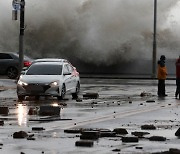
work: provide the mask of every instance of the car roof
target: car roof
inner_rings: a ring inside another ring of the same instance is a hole
[[[53,61],[40,61],[36,62],[33,62],[33,65],[42,65],[40,64],[49,65],[55,65],[53,64],[58,65],[63,65],[63,62]]]
[[[59,62],[63,63],[63,62],[67,63],[71,63],[69,61],[65,59],[53,58],[43,58],[41,59],[37,59],[33,61],[33,63],[42,62]]]

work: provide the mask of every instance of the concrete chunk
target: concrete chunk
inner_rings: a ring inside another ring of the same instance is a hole
[[[141,128],[143,130],[155,130],[157,128],[153,125],[142,125]]]
[[[123,128],[116,128],[112,131],[115,132],[116,134],[120,134],[123,135],[128,134],[127,130]]]
[[[100,137],[116,137],[116,133],[114,132],[100,132]]]
[[[32,127],[32,131],[40,131],[45,130],[43,127]]]
[[[138,142],[139,141],[138,137],[122,137],[122,142]]]
[[[60,115],[60,107],[58,106],[40,106],[39,115],[46,116],[59,115]]]
[[[180,128],[175,132],[175,136],[180,136]]]
[[[77,146],[88,147],[92,147],[94,143],[93,141],[85,140],[87,141],[83,141],[79,140],[81,141],[76,141],[75,144]]]
[[[151,134],[147,132],[138,132],[134,131],[136,132],[131,132],[132,135],[139,137],[143,137],[145,135]]]
[[[94,140],[97,140],[100,136],[100,132],[98,131],[83,131],[81,132],[82,136],[81,134],[80,139],[85,139],[92,140],[90,139]]]
[[[20,132],[16,132],[13,134],[13,138],[20,139],[27,138],[28,136],[28,134],[27,133],[23,131],[18,131]]]
[[[82,132],[82,129],[65,129],[64,132],[66,133],[79,134]]]
[[[0,107],[0,114],[3,115],[8,115],[9,111],[9,108],[7,107]]]
[[[100,96],[99,95],[98,93],[87,93],[83,95],[83,98],[88,99],[96,99]]]
[[[151,141],[166,141],[166,138],[162,136],[153,136],[148,139]]]

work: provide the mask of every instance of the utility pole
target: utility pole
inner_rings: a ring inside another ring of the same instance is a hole
[[[20,5],[21,9],[20,10],[20,26],[19,41],[19,72],[21,72],[23,68],[24,54],[24,21],[25,7],[25,0],[21,0]]]
[[[154,0],[154,26],[153,41],[153,47],[152,62],[152,78],[155,78],[156,76],[156,56],[157,52],[156,37],[156,28],[157,14],[157,0]]]
[[[19,72],[20,74],[23,68],[24,54],[24,23],[25,7],[25,0],[13,0],[12,3],[13,8],[12,13],[12,18],[13,20],[17,20],[17,15],[19,10],[20,12],[20,25],[19,40]]]

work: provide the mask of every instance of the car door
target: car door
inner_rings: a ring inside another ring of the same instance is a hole
[[[0,70],[1,74],[5,74],[8,67],[13,66],[14,66],[14,62],[13,59],[9,54],[5,53],[0,53]]]
[[[74,69],[72,65],[68,64],[68,68],[70,73],[71,73],[71,89],[72,89],[76,88],[77,83],[75,74],[73,74]]]
[[[69,71],[68,66],[66,63],[63,68],[63,74],[64,82],[66,87],[66,91],[69,91],[70,90],[72,85],[70,84],[72,84],[71,81],[72,77],[71,79],[71,73]]]

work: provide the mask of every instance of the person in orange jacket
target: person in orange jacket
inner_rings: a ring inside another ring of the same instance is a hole
[[[179,100],[180,98],[180,55],[179,57],[176,61],[176,88],[175,97],[177,98],[179,94]]]
[[[158,72],[157,76],[158,80],[158,96],[162,97],[167,96],[165,93],[165,82],[167,75],[167,69],[165,65],[165,63],[166,57],[163,55],[161,55],[160,60],[158,62]]]

